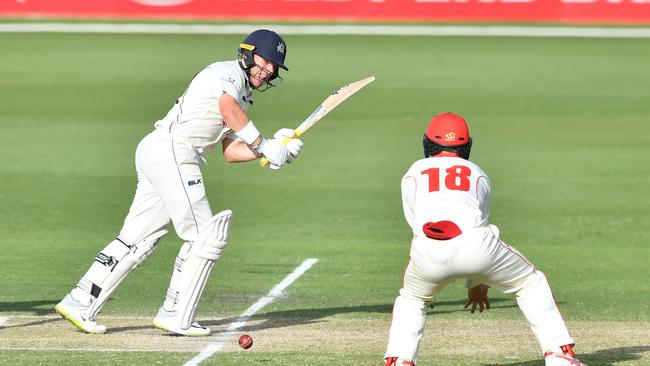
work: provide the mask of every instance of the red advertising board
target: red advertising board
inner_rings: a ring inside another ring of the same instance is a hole
[[[143,18],[243,20],[315,20],[338,21],[426,21],[520,22],[581,23],[607,23],[650,24],[650,0],[53,0],[1,0],[0,5],[0,17],[72,17],[95,18]]]

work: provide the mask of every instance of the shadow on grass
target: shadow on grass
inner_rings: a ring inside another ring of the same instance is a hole
[[[640,359],[642,354],[650,351],[650,346],[635,346],[631,347],[610,348],[589,353],[583,353],[578,355],[580,360],[590,365],[607,366],[614,366],[619,364],[620,362],[636,360]],[[543,366],[544,360],[539,360],[520,362],[496,363],[484,364],[481,366]]]
[[[59,299],[55,300],[45,300],[27,301],[5,302],[0,302],[0,313],[5,312],[21,312],[32,313],[35,315],[45,315],[54,313],[54,305],[58,303]]]
[[[54,310],[54,306],[59,300],[38,300],[36,301],[1,302],[0,303],[0,315],[4,312],[22,312],[31,313],[37,316],[44,315],[55,314]],[[0,327],[0,330],[12,328],[36,326],[58,321],[61,319],[41,319],[25,323],[13,325],[7,325]]]
[[[60,318],[52,318],[50,319],[45,319],[33,321],[25,323],[18,324],[12,325],[7,325],[0,327],[0,332],[5,329],[16,328],[29,327],[34,326],[38,326],[46,324],[56,322],[64,320]]]
[[[307,309],[301,309],[277,311],[256,314],[249,318],[249,322],[261,322],[254,325],[247,325],[237,329],[239,331],[247,331],[251,332],[265,329],[286,327],[300,325],[313,324],[323,322],[322,319],[339,314],[356,313],[371,313],[392,314],[393,303],[389,304],[385,304],[339,307]],[[428,310],[428,316],[434,316],[440,314],[459,312],[469,312],[469,309],[463,309],[466,300],[460,301],[444,301],[436,304],[436,308]],[[243,319],[238,317],[232,317],[215,320],[208,320],[199,318],[199,322],[205,326],[225,326]],[[111,328],[108,329],[107,333],[116,333],[128,331],[150,329],[154,326],[130,326]],[[514,304],[498,306],[499,302],[510,302],[510,299],[500,298],[490,299],[492,305],[490,309],[509,308],[518,307]],[[450,306],[456,307],[454,309],[442,309]],[[213,335],[219,335],[217,330]]]
[[[321,319],[340,314],[355,313],[371,313],[392,314],[393,303],[386,304],[354,306],[308,309],[301,309],[277,311],[257,314],[252,316],[249,321],[253,322],[262,321],[261,323],[245,326],[239,329],[241,331],[255,331],[264,329],[275,328],[318,323],[324,321]],[[463,308],[465,300],[460,301],[451,301],[439,302],[433,310],[428,309],[428,315],[433,316],[441,314],[460,312],[469,312],[469,310]],[[238,321],[238,318],[224,318],[226,319],[201,321],[201,323],[209,326],[226,325]],[[500,306],[495,304],[502,302],[509,302],[509,299],[497,299],[491,299],[492,309],[507,308],[518,307],[512,304]],[[445,309],[451,306],[455,309]]]
[[[250,321],[256,322],[261,320],[261,323],[240,328],[241,331],[250,331],[299,325],[319,323],[325,318],[339,314],[354,313],[379,313],[388,314],[392,313],[392,304],[385,304],[339,307],[308,309],[301,309],[278,311],[257,314],[251,317]],[[0,312],[23,312],[32,313],[36,315],[55,315],[54,306],[59,300],[39,300],[35,301],[11,302],[0,302]],[[429,316],[433,315],[460,312],[469,312],[461,307],[466,303],[463,299],[457,301],[446,301],[438,302],[433,310],[428,309]],[[202,320],[201,323],[207,326],[227,325],[240,320],[237,316],[216,320]],[[110,328],[107,333],[117,333],[127,331],[151,329],[151,324],[141,326],[130,326]],[[3,328],[33,326],[48,323],[60,319],[46,319],[5,327]],[[517,307],[512,304],[499,306],[498,303],[509,302],[510,299],[497,298],[491,299],[492,309]]]

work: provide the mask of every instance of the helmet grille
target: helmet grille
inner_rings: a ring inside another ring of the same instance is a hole
[[[465,144],[454,146],[444,146],[437,143],[429,139],[425,133],[423,139],[424,157],[427,158],[438,154],[443,151],[447,151],[456,153],[462,158],[468,160],[470,155],[471,148],[472,142],[471,138]]]

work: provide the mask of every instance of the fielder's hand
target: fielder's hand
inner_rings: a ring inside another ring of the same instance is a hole
[[[283,128],[274,133],[274,138],[279,140],[283,142],[289,151],[289,155],[287,163],[292,163],[298,155],[304,145],[302,141],[298,139],[294,130],[287,128]]]
[[[487,296],[488,291],[489,287],[485,285],[481,284],[481,285],[468,289],[468,299],[464,307],[464,308],[468,308],[471,304],[471,313],[475,312],[477,305],[479,306],[479,312],[482,312],[486,309],[490,308],[489,300]]]
[[[289,157],[289,151],[287,148],[287,146],[282,143],[282,140],[274,138],[269,140],[263,139],[261,143],[256,147],[256,150],[263,155],[269,161],[271,169],[278,169],[288,161]]]

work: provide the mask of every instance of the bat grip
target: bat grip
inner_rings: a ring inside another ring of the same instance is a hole
[[[294,130],[295,137],[293,138],[285,137],[283,141],[282,140],[282,144],[286,144],[295,138],[299,138],[298,137],[303,134],[300,131],[296,130]],[[260,166],[265,167],[266,167],[269,165],[269,161],[266,157],[262,157],[259,162]]]

